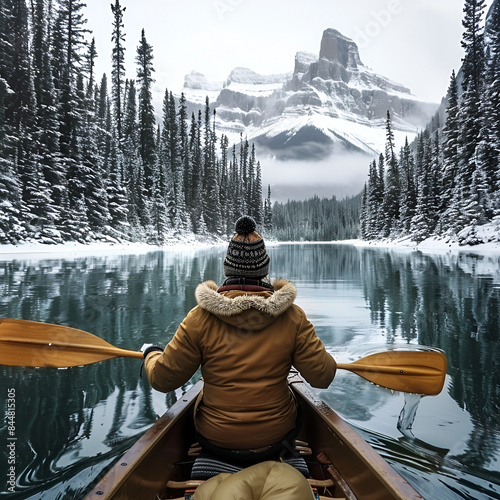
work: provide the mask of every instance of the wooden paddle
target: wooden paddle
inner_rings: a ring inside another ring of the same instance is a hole
[[[0,319],[0,364],[15,366],[46,367],[67,367],[85,365],[108,359],[119,357],[129,357],[142,359],[144,355],[140,352],[121,349],[114,346],[94,335],[84,331],[69,327],[59,325],[16,319]]]
[[[79,366],[117,357],[143,358],[142,352],[120,349],[94,335],[84,331],[64,326],[16,319],[0,319],[0,364],[15,366],[46,367],[64,367]],[[441,351],[400,351],[396,350],[373,354],[351,363],[338,363],[337,368],[351,371],[376,384],[393,390],[428,395],[438,394],[443,386],[446,373],[446,357]]]
[[[445,354],[441,351],[431,350],[391,350],[373,354],[351,363],[338,363],[336,368],[348,370],[357,374],[374,384],[397,391],[426,395],[436,395],[440,393],[443,387],[446,374],[447,362]]]

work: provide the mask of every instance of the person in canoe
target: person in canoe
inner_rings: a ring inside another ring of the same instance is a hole
[[[197,402],[194,419],[199,441],[204,452],[217,460],[238,464],[240,468],[266,460],[289,459],[293,466],[294,454],[293,443],[300,426],[300,415],[286,380],[293,365],[308,383],[317,388],[327,388],[335,377],[336,361],[326,350],[303,310],[294,303],[298,291],[292,282],[282,279],[271,282],[268,277],[270,259],[263,239],[257,231],[253,218],[244,215],[235,224],[236,233],[229,243],[224,263],[225,280],[220,287],[213,280],[198,284],[195,294],[198,305],[190,311],[165,349],[147,344],[143,346],[145,372],[152,387],[160,392],[169,392],[185,384],[201,365],[204,387]],[[216,469],[213,474],[207,471],[210,467],[207,461],[192,470],[204,470],[205,478],[227,470]]]

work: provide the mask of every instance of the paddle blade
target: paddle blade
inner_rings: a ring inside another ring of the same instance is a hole
[[[116,357],[126,357],[143,358],[142,353],[117,348],[93,334],[77,329],[59,325],[14,319],[0,319],[0,364],[14,366],[45,367],[67,367],[85,365]]]
[[[339,363],[337,368],[350,370],[377,385],[398,391],[426,395],[435,395],[440,393],[445,381],[447,361],[444,352],[428,350],[402,351],[394,350],[373,354],[352,363],[343,364]]]

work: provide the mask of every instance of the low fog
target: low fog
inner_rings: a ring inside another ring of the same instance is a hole
[[[370,163],[372,159],[369,155],[358,153],[345,153],[343,154],[333,154],[327,159],[319,161],[295,160],[282,161],[270,158],[261,158],[263,188],[265,196],[267,196],[267,185],[271,186],[271,201],[285,202],[289,200],[304,200],[316,196],[330,198],[334,195],[339,199],[359,194],[362,190],[367,179]]]

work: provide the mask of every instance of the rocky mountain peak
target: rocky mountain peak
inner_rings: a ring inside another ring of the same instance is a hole
[[[346,68],[354,64],[362,64],[359,56],[359,52],[356,43],[336,30],[331,28],[324,30],[320,46],[319,58],[334,62],[336,61]]]
[[[356,43],[335,29],[326,29],[322,34],[319,55],[301,51],[296,52],[293,71],[287,74],[260,75],[247,68],[235,68],[223,84],[223,89],[217,90],[198,73],[192,73],[185,86],[188,100],[191,93],[193,103],[198,96],[196,89],[215,89],[210,99],[217,111],[219,129],[230,135],[234,134],[236,143],[241,132],[265,149],[275,158],[319,159],[329,156],[337,150],[359,151],[372,155],[382,151],[385,143],[385,127],[387,111],[391,113],[393,129],[411,140],[419,128],[425,125],[438,107],[436,103],[426,103],[413,96],[408,88],[376,73],[362,63]]]

